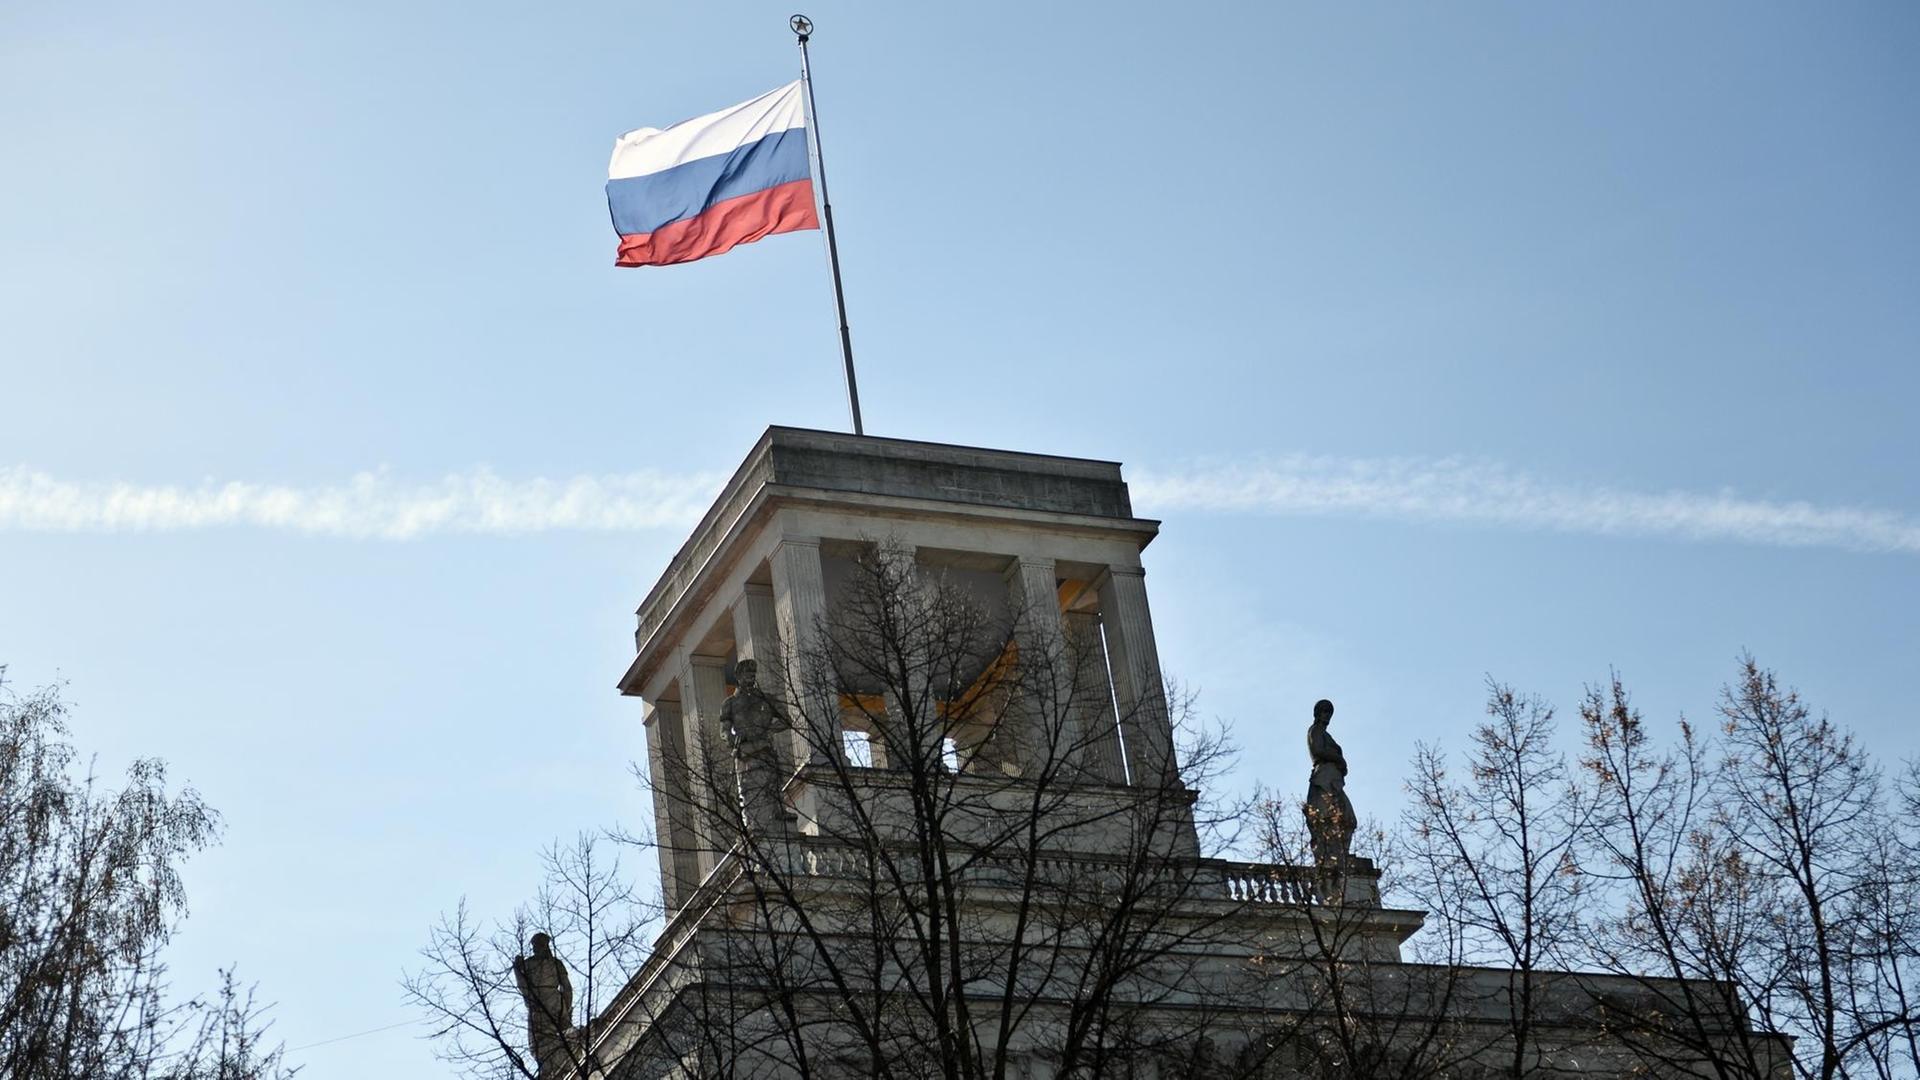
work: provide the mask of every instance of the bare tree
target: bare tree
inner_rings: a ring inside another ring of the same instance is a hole
[[[1589,687],[1580,709],[1586,744],[1580,763],[1595,796],[1595,812],[1589,820],[1589,857],[1581,868],[1595,884],[1590,941],[1598,968],[1631,981],[1642,992],[1635,998],[1601,997],[1609,1031],[1648,1063],[1728,1080],[1776,1076],[1779,1040],[1751,1029],[1746,999],[1725,961],[1741,949],[1735,938],[1746,899],[1741,877],[1726,873],[1717,848],[1726,818],[1717,816],[1711,750],[1684,719],[1677,724],[1672,748],[1658,745],[1616,674],[1605,687]]]
[[[263,1011],[226,971],[215,995],[178,1001],[170,992],[163,950],[187,909],[181,863],[217,839],[219,816],[190,788],[170,790],[164,762],[146,757],[129,766],[123,786],[113,790],[80,763],[65,720],[67,708],[56,687],[20,696],[7,687],[0,667],[0,1074],[15,1080],[157,1077],[234,1079],[290,1076],[277,1045],[267,1044]]]
[[[619,845],[603,837],[583,833],[567,844],[554,844],[541,854],[541,881],[535,899],[503,922],[488,925],[474,918],[463,901],[434,927],[422,952],[423,966],[403,977],[403,993],[429,1018],[437,1054],[471,1077],[531,1079],[573,1069],[587,1074],[605,1065],[591,1056],[600,1034],[597,1017],[637,964],[659,915],[658,903],[638,890],[618,859]],[[527,992],[516,975],[523,969],[534,935],[546,935],[552,955],[570,971],[565,999]]]
[[[1898,783],[1898,806],[1894,818],[1897,827],[1877,834],[1868,865],[1875,867],[1875,887],[1867,892],[1866,919],[1857,950],[1866,954],[1872,975],[1869,990],[1861,995],[1878,1014],[1897,1019],[1885,1026],[1885,1042],[1874,1046],[1883,1075],[1920,1076],[1920,984],[1920,886],[1920,759],[1909,762]]]
[[[1273,1012],[1266,1036],[1268,1065],[1286,1068],[1282,1075],[1328,1080],[1429,1080],[1465,1074],[1490,1043],[1485,1031],[1467,1016],[1472,987],[1463,956],[1461,925],[1447,920],[1414,939],[1408,959],[1382,949],[1378,914],[1371,905],[1329,901],[1347,894],[1338,869],[1318,870],[1317,892],[1280,890],[1291,899],[1305,948],[1285,950],[1262,960],[1270,978],[1293,987],[1296,998],[1289,1010]],[[1280,798],[1261,807],[1261,856],[1275,874],[1283,867],[1311,865],[1313,844],[1297,804]],[[1401,835],[1373,823],[1356,831],[1357,851],[1365,865],[1384,868],[1376,889],[1391,899],[1405,887],[1392,870],[1407,861],[1400,857]]]
[[[697,1061],[697,1075],[745,1076],[782,1069],[803,1076],[854,1069],[870,1076],[1010,1077],[1042,1031],[1056,1076],[1108,1076],[1118,1060],[1190,1057],[1239,970],[1201,970],[1206,943],[1230,937],[1242,905],[1226,896],[1219,866],[1202,857],[1202,844],[1217,848],[1244,808],[1196,802],[1195,791],[1227,762],[1230,748],[1217,732],[1190,740],[1176,766],[1147,742],[1125,747],[1136,783],[1124,783],[1117,732],[1137,730],[1134,716],[1116,717],[1098,638],[1067,626],[1052,634],[1031,611],[997,611],[968,589],[917,568],[912,559],[882,544],[858,557],[841,599],[819,626],[814,649],[782,655],[772,667],[793,737],[796,798],[808,828],[768,828],[741,817],[743,801],[726,749],[712,744],[687,755],[699,791],[673,794],[679,812],[700,816],[700,834],[718,838],[720,867],[685,908],[706,921],[699,993],[623,1002],[639,1011],[654,1060]],[[1138,705],[1160,725],[1185,720],[1157,687]],[[862,733],[851,754],[841,730]]]
[[[1465,759],[1465,778],[1455,780],[1440,749],[1424,744],[1418,747],[1408,788],[1413,800],[1404,822],[1412,868],[1409,885],[1442,934],[1458,942],[1463,961],[1504,969],[1503,1075],[1517,1078],[1556,1068],[1538,1034],[1546,1018],[1549,981],[1541,973],[1579,959],[1587,878],[1579,872],[1579,846],[1591,809],[1590,797],[1574,779],[1565,758],[1554,746],[1554,712],[1547,703],[1489,679],[1486,721],[1474,731]]]
[[[1795,1067],[1804,1078],[1913,1075],[1912,1042],[1919,1019],[1907,990],[1916,978],[1911,937],[1914,823],[1887,814],[1879,772],[1851,735],[1823,715],[1815,717],[1796,693],[1746,655],[1735,680],[1721,695],[1721,757],[1711,779],[1717,806],[1711,828],[1699,844],[1690,884],[1692,894],[1724,900],[1703,935],[1724,977],[1739,987],[1765,1025],[1795,1038]]]
[[[1720,698],[1718,727],[1707,737],[1682,720],[1664,746],[1645,723],[1618,677],[1588,691],[1580,711],[1587,745],[1580,761],[1591,804],[1574,873],[1585,883],[1587,959],[1611,977],[1586,983],[1608,1035],[1656,1072],[1725,1078],[1920,1077],[1916,1035],[1916,841],[1914,817],[1890,813],[1877,769],[1848,732],[1818,716],[1749,656]]]
[[[220,971],[218,985],[211,994],[191,1001],[184,1008],[186,1034],[143,1075],[162,1080],[257,1080],[261,1078],[290,1076],[298,1070],[283,1066],[284,1050],[279,1042],[269,1042],[268,1007],[258,1002],[256,988],[239,984],[232,968]]]

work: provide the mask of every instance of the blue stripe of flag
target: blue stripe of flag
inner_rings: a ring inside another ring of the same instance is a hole
[[[810,177],[805,128],[794,128],[770,134],[727,153],[690,161],[653,174],[609,180],[607,186],[609,207],[616,231],[623,236],[648,234],[668,224],[698,215],[717,202]]]

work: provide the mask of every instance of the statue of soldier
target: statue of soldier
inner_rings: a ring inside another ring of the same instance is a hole
[[[732,739],[745,824],[763,835],[779,831],[787,820],[782,791],[785,782],[776,740],[785,738],[790,730],[788,719],[771,697],[757,686],[757,662],[751,658],[738,661],[735,670],[736,692],[723,704],[719,723]]]
[[[1313,722],[1308,731],[1307,742],[1312,768],[1304,806],[1315,864],[1323,866],[1345,865],[1356,826],[1355,811],[1344,789],[1348,767],[1342,749],[1328,730],[1335,706],[1323,698],[1315,704]]]
[[[529,1047],[542,1074],[563,1072],[567,1062],[567,1037],[571,1028],[573,993],[566,965],[552,953],[550,935],[539,931],[531,937],[532,956],[516,956],[512,965],[516,983],[525,1003],[529,1033]]]

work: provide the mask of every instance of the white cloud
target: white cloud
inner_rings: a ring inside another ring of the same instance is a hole
[[[1891,511],[1742,498],[1732,493],[1642,492],[1551,484],[1496,464],[1444,459],[1348,459],[1299,455],[1246,464],[1199,465],[1177,470],[1129,469],[1130,486],[1139,512],[1163,515],[1176,512],[1341,516],[1472,524],[1589,534],[1663,537],[1920,554],[1920,519]],[[342,485],[310,487],[209,481],[190,486],[65,481],[27,468],[0,468],[0,530],[55,532],[169,531],[250,526],[323,536],[401,540],[443,533],[519,534],[561,530],[599,531],[684,530],[696,522],[725,479],[718,473],[675,474],[650,471],[561,479],[505,479],[484,468],[452,474],[430,483],[402,483],[385,470],[358,474]]]
[[[1886,510],[1743,498],[1731,492],[1637,492],[1550,484],[1499,465],[1448,459],[1345,459],[1296,455],[1246,465],[1200,466],[1182,470],[1132,470],[1129,487],[1141,512],[1190,511],[1374,517],[1419,521],[1453,522],[1588,534],[1663,537],[1920,554],[1920,519]]]
[[[18,467],[0,469],[0,529],[54,532],[168,531],[243,526],[328,536],[404,540],[437,533],[513,534],[560,530],[624,531],[687,527],[696,522],[725,480],[721,474],[669,474],[649,471],[615,475],[509,481],[484,468],[453,474],[431,483],[402,483],[385,471],[359,473],[343,485],[311,487],[206,481],[192,487],[70,482]]]

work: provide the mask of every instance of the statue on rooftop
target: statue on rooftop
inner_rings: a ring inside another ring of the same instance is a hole
[[[735,671],[736,692],[723,704],[719,723],[732,740],[746,827],[765,835],[782,829],[787,818],[782,791],[785,781],[775,738],[790,732],[790,724],[776,702],[757,685],[757,662],[751,658],[738,661]]]
[[[565,963],[551,953],[551,936],[540,931],[531,937],[532,956],[517,956],[511,963],[516,983],[525,1004],[529,1033],[529,1046],[542,1074],[563,1070],[567,1062],[567,1038],[572,1025],[573,992]]]
[[[1345,779],[1348,768],[1342,749],[1328,729],[1335,709],[1331,701],[1321,699],[1314,707],[1314,720],[1308,731],[1307,741],[1312,767],[1304,808],[1315,864],[1323,866],[1345,864],[1356,826],[1354,809],[1345,791]]]

